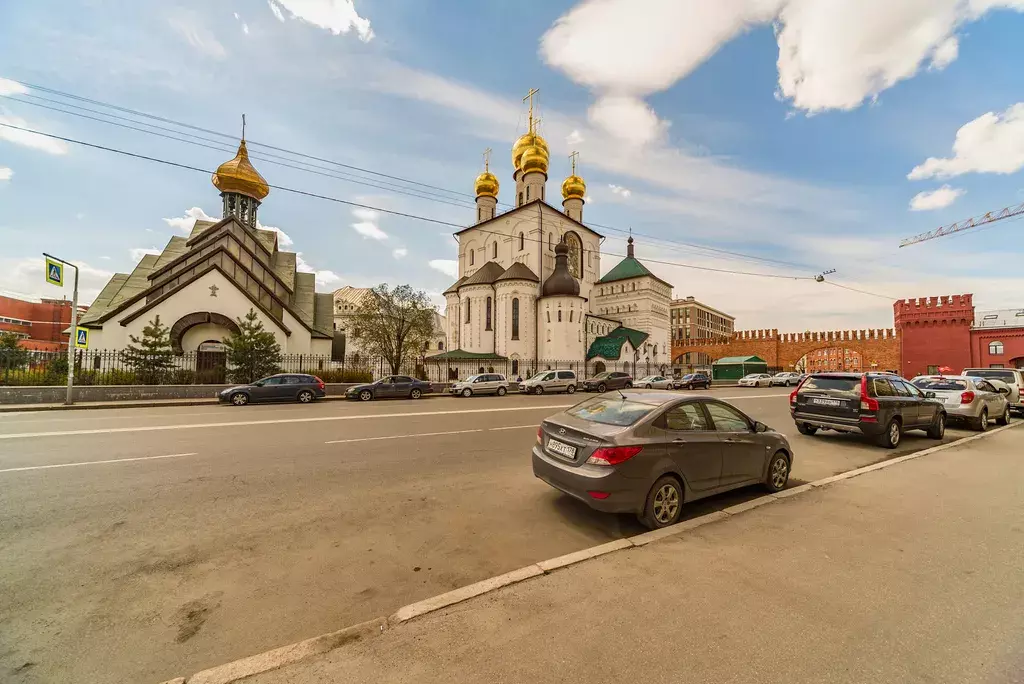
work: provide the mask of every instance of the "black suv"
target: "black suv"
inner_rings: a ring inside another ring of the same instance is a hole
[[[946,422],[946,414],[942,405],[931,392],[923,392],[909,382],[895,375],[878,373],[811,373],[790,396],[791,413],[800,433],[812,436],[819,428],[847,432],[858,432],[876,439],[883,447],[894,448],[899,444],[903,430],[922,429],[933,439],[943,439]]]
[[[632,387],[632,378],[629,374],[622,372],[602,372],[591,378],[585,379],[582,384],[584,390],[588,392],[595,391],[602,393],[609,390],[623,389]]]
[[[696,373],[692,374],[688,374],[674,381],[674,389],[698,389],[696,388],[709,389],[711,386],[711,381],[704,373]]]

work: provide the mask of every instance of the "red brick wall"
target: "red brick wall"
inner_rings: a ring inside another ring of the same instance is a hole
[[[971,294],[902,300],[894,302],[894,319],[902,341],[899,368],[901,375],[908,378],[927,373],[929,366],[949,366],[955,373],[972,364],[971,353],[971,329],[974,319],[973,299]]]
[[[970,336],[970,350],[971,360],[970,365],[974,367],[988,367],[998,364],[1008,368],[1013,367],[1024,368],[1024,326],[1014,328],[992,328],[972,330]],[[996,341],[1001,342],[1003,346],[1003,354],[990,354],[990,343]]]
[[[19,325],[0,322],[0,331],[8,331],[30,335],[21,345],[34,349],[53,350],[67,347],[68,335],[61,333],[70,325],[71,311],[71,302],[64,300],[44,300],[40,302],[32,302],[4,296],[0,296],[0,316],[31,322],[31,325]]]

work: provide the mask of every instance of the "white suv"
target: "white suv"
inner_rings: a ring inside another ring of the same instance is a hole
[[[1009,388],[1011,392],[1007,396],[1011,411],[1024,415],[1024,399],[1021,394],[1024,390],[1024,373],[1021,369],[1007,368],[965,368],[960,375],[966,376],[979,377],[991,380],[995,379],[1004,382]]]
[[[573,370],[551,370],[543,371],[519,384],[519,392],[524,393],[542,394],[546,392],[565,392],[571,394],[577,390],[577,376]]]
[[[504,375],[495,373],[484,373],[470,376],[464,380],[453,383],[449,389],[450,394],[466,397],[484,394],[495,394],[502,397],[507,393],[509,384]]]

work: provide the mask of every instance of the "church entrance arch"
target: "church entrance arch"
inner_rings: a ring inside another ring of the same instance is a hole
[[[221,384],[226,382],[227,360],[227,348],[221,341],[207,340],[199,345],[196,354],[196,381],[200,384]]]
[[[177,355],[184,354],[182,339],[189,330],[200,325],[209,324],[226,328],[232,335],[240,332],[236,322],[227,316],[214,312],[193,312],[180,318],[172,324],[169,335],[173,352]]]
[[[598,361],[594,363],[593,371],[594,375],[606,372],[606,367],[603,361]]]

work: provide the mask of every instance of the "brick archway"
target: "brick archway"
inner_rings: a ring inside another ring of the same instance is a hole
[[[672,357],[677,364],[681,357],[688,353],[703,353],[708,355],[712,361],[725,357],[736,356],[758,356],[766,361],[768,366],[791,371],[797,362],[807,354],[820,349],[843,348],[859,352],[864,369],[898,369],[900,360],[900,337],[895,329],[829,331],[779,334],[777,330],[737,331],[731,338],[711,339],[695,339],[675,341],[672,348]]]
[[[184,353],[181,343],[184,334],[190,329],[198,325],[209,323],[226,327],[236,335],[240,332],[236,322],[223,314],[212,312],[194,312],[179,318],[170,328],[170,339],[173,351],[177,356]]]

